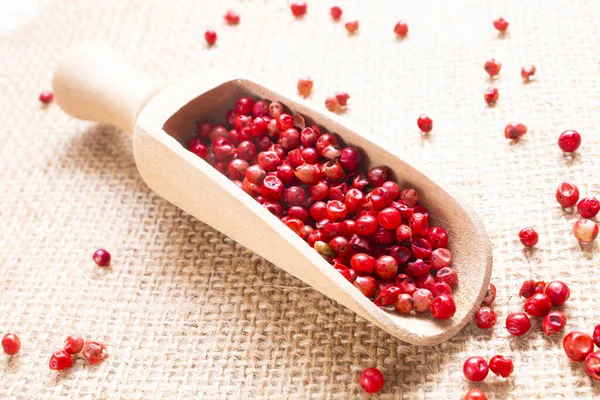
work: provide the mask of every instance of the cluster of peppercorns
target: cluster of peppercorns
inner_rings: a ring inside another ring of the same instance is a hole
[[[524,308],[525,312],[518,312],[509,314],[506,319],[506,328],[511,335],[517,336],[521,336],[527,333],[532,326],[528,316],[535,317],[543,317],[542,326],[542,330],[547,335],[551,335],[562,330],[566,324],[567,320],[567,316],[562,312],[558,310],[552,310],[552,307],[557,307],[562,305],[567,301],[570,296],[570,289],[566,284],[560,281],[553,281],[547,284],[543,281],[526,280],[522,285],[519,292],[520,297],[525,298]]]
[[[512,358],[499,355],[496,355],[490,359],[489,364],[483,357],[477,356],[469,357],[465,362],[463,366],[463,374],[469,381],[476,382],[481,382],[486,378],[490,370],[495,374],[503,378],[507,378],[514,370]]]
[[[306,127],[303,116],[288,114],[281,103],[241,97],[226,117],[229,127],[199,122],[197,135],[188,142],[188,149],[228,177],[301,237],[349,281],[380,307],[393,307],[402,314],[429,312],[437,319],[449,319],[457,310],[452,295],[452,287],[458,283],[458,273],[450,266],[453,254],[447,249],[448,235],[444,228],[429,225],[429,209],[419,205],[419,194],[412,188],[403,188],[388,178],[388,170],[386,166],[373,167],[364,174],[361,169],[363,156],[360,149],[343,145],[335,134],[324,132],[316,125]]]
[[[67,338],[62,349],[53,353],[49,362],[49,368],[52,370],[63,370],[69,368],[73,365],[73,356],[74,356],[80,353],[90,364],[95,365],[99,363],[108,356],[105,345],[95,341],[84,341],[83,337],[78,335],[70,335]]]
[[[49,368],[52,370],[63,370],[73,366],[73,356],[81,353],[82,357],[91,364],[97,364],[107,357],[106,348],[103,344],[93,341],[84,341],[83,337],[78,335],[69,335],[65,341],[63,349],[53,353],[49,362]],[[20,351],[21,345],[19,337],[13,333],[7,333],[2,340],[2,347],[4,352],[10,356],[16,355]]]
[[[598,235],[599,230],[598,225],[590,218],[594,218],[600,210],[600,201],[594,197],[587,197],[578,202],[579,198],[579,189],[575,184],[568,182],[562,182],[558,187],[556,193],[556,199],[562,208],[570,208],[577,204],[576,208],[581,218],[576,221],[573,227],[573,233],[579,242],[584,244],[591,243]]]
[[[584,198],[579,202],[579,190],[577,186],[570,182],[561,182],[558,187],[555,194],[557,202],[564,208],[570,208],[576,205],[577,211],[581,217],[575,223],[572,230],[574,235],[579,242],[583,244],[588,244],[595,240],[599,232],[598,224],[592,220],[600,211],[600,201],[596,198],[592,196]],[[522,244],[526,247],[533,247],[538,243],[539,237],[534,228],[526,227],[519,232],[519,238]]]
[[[600,352],[598,351],[594,352],[594,345],[600,348],[600,325],[597,325],[593,332],[593,336],[577,331],[573,331],[567,334],[563,340],[563,347],[567,356],[573,361],[578,362],[584,361],[584,366],[587,373],[595,380],[600,380]]]
[[[497,316],[495,312],[491,307],[496,297],[496,287],[490,283],[488,289],[479,309],[474,316],[474,320],[477,326],[482,329],[487,329],[491,328],[495,325],[497,320]]]

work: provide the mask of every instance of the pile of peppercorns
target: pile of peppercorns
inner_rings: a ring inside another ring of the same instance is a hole
[[[338,137],[315,125],[307,127],[302,116],[288,114],[281,103],[241,97],[226,115],[227,126],[199,122],[197,134],[188,142],[188,149],[228,177],[240,188],[250,195],[301,237],[349,281],[379,307],[393,307],[402,314],[430,312],[437,319],[448,319],[454,315],[456,308],[452,295],[452,287],[458,283],[458,273],[450,266],[453,254],[447,249],[448,235],[444,228],[429,225],[429,209],[418,204],[420,195],[412,188],[402,188],[388,177],[388,167],[378,166],[366,171],[361,170],[363,156],[360,149],[343,145]]]

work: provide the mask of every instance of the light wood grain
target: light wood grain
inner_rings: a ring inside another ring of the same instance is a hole
[[[82,82],[83,72],[74,83],[68,81],[70,68],[83,69],[70,54],[70,62],[60,64],[55,83],[63,88],[56,92],[60,104],[71,115],[113,124],[125,129],[134,126],[134,153],[137,166],[144,180],[157,193],[172,203],[206,223],[395,336],[409,343],[427,345],[445,341],[458,332],[471,318],[479,306],[489,283],[492,267],[491,243],[483,225],[473,211],[416,169],[380,146],[363,138],[337,116],[320,112],[304,101],[286,97],[238,74],[222,71],[208,71],[179,80],[161,90],[145,103],[149,93],[153,93],[155,85],[147,79],[145,90],[141,81],[136,81],[136,96],[121,97],[110,93],[122,93],[123,87],[111,88],[109,94],[102,91],[106,83]],[[367,166],[388,165],[400,185],[417,189],[421,194],[422,204],[430,209],[433,223],[445,227],[450,235],[449,247],[453,253],[453,265],[459,273],[460,283],[455,290],[457,312],[451,320],[438,321],[429,316],[405,316],[376,307],[300,238],[257,202],[204,161],[186,150],[182,144],[194,135],[197,120],[221,121],[225,111],[241,94],[278,101],[341,137],[346,144],[361,147],[365,153]],[[84,102],[69,101],[69,92],[76,91],[78,86],[95,89],[79,92],[99,99],[88,99]],[[129,123],[130,111],[143,106],[134,125]],[[122,108],[129,110],[117,118],[114,111]],[[125,85],[125,80],[116,79],[113,85]],[[115,66],[107,67],[113,75],[118,72]],[[103,58],[93,64],[111,62]],[[128,66],[123,74],[132,74]],[[100,112],[94,111],[94,104],[99,107]]]

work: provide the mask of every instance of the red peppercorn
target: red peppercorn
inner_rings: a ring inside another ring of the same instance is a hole
[[[594,352],[586,356],[585,362],[585,368],[587,373],[595,380],[600,380],[600,352]]]
[[[410,243],[410,249],[412,253],[415,258],[425,259],[429,259],[431,255],[432,249],[431,245],[427,239],[423,238],[413,238]]]
[[[339,221],[343,220],[346,216],[347,212],[345,204],[343,202],[336,200],[332,200],[327,203],[326,212],[327,218],[331,221]]]
[[[455,314],[456,310],[456,305],[452,296],[446,295],[441,295],[434,298],[431,303],[430,308],[431,313],[435,318],[445,320],[451,318]]]
[[[522,229],[519,233],[519,238],[522,244],[526,247],[532,247],[536,245],[538,241],[538,237],[539,238],[537,233],[534,229],[530,227],[527,227]]]
[[[593,218],[597,215],[600,210],[600,201],[594,197],[586,197],[580,201],[577,205],[577,210],[582,218]]]
[[[495,312],[492,308],[488,307],[481,307],[476,313],[474,319],[478,327],[482,329],[488,329],[494,326],[497,320],[497,316]]]
[[[433,249],[444,248],[448,245],[448,235],[446,230],[438,226],[434,226],[429,228],[427,232],[427,239],[431,244]],[[412,216],[417,215],[416,213]]]
[[[378,226],[377,219],[374,217],[369,215],[365,215],[360,217],[356,220],[357,228],[357,234],[364,236],[369,236],[373,234],[377,230]]]
[[[331,17],[336,21],[340,19],[343,13],[341,8],[337,6],[333,6],[332,8],[331,6],[330,13]]]
[[[380,392],[384,385],[384,377],[382,373],[376,368],[367,368],[361,373],[359,381],[360,385],[366,393],[375,393]]]
[[[558,145],[563,152],[572,152],[576,151],[579,147],[581,143],[581,135],[576,131],[572,130],[568,130],[561,133],[558,139]]]
[[[307,3],[304,1],[293,1],[290,6],[293,15],[298,18],[306,14],[307,10]]]
[[[347,100],[350,99],[350,95],[348,93],[344,92],[336,92],[335,95],[338,101],[341,106],[346,106],[347,104]]]
[[[379,166],[380,167],[375,167],[370,169],[368,172],[368,179],[370,183],[374,186],[381,186],[387,179],[387,167]]]
[[[400,288],[396,286],[387,284],[386,286],[383,281],[379,284],[381,285],[377,297],[373,301],[374,305],[381,307],[385,307],[393,305],[396,301],[401,292]]]
[[[452,286],[456,285],[458,282],[458,276],[457,271],[450,267],[445,267],[438,270],[438,271],[436,275],[436,280],[445,282]]]
[[[594,328],[593,335],[593,340],[596,346],[600,347],[600,324]]]
[[[529,316],[538,317],[542,317],[549,313],[552,307],[552,303],[550,297],[545,294],[537,293],[527,299],[524,305],[524,309]]]
[[[576,204],[579,199],[579,191],[576,185],[569,182],[562,182],[558,187],[556,193],[556,199],[559,204],[563,207],[570,207]]]
[[[235,11],[231,10],[227,10],[226,14],[224,16],[225,21],[229,24],[233,25],[238,24],[240,20],[240,16]]]
[[[482,301],[481,305],[484,306],[490,306],[494,303],[496,296],[496,287],[492,284],[490,282],[488,289],[484,298]]]
[[[417,120],[417,124],[419,128],[422,132],[429,133],[432,129],[432,119],[426,115],[424,114],[423,114],[419,116]]]
[[[452,296],[452,290],[450,286],[445,282],[439,281],[441,282],[437,282],[433,285],[432,290],[431,290],[435,298],[441,295],[447,295]]]
[[[429,310],[432,301],[434,297],[431,291],[427,289],[423,288],[419,288],[414,291],[412,295],[414,310],[419,313]]]
[[[484,68],[487,73],[492,77],[499,74],[502,65],[493,58],[491,58],[484,63]]]
[[[103,249],[99,249],[94,252],[93,256],[93,260],[96,264],[97,265],[101,267],[107,267],[110,265],[111,259],[111,254],[107,251]]]
[[[82,356],[91,364],[98,364],[107,357],[108,357],[108,353],[106,353],[106,346],[101,343],[89,341],[90,342],[85,342],[85,347],[84,345]]]
[[[44,90],[46,91],[42,91],[39,96],[39,99],[42,103],[47,104],[51,103],[53,100],[53,93],[50,91]]]
[[[425,215],[418,213],[414,213],[408,220],[408,224],[411,229],[413,237],[421,237],[428,236],[429,226],[428,219]],[[439,246],[442,247],[444,246]]]
[[[507,124],[504,131],[505,137],[507,139],[515,140],[519,140],[522,136],[526,134],[528,128],[524,125],[519,123],[510,123],[508,124]]]
[[[511,335],[516,336],[521,336],[527,333],[531,327],[531,323],[526,313],[520,312],[512,313],[507,316],[506,323],[506,328]]]
[[[5,354],[12,356],[18,353],[21,347],[21,343],[19,338],[16,334],[12,333],[8,333],[3,336],[2,341],[2,347]]]
[[[463,367],[463,372],[465,377],[470,381],[474,382],[478,382],[482,381],[487,377],[489,370],[488,363],[483,358],[478,356],[470,357],[465,361]]]
[[[374,296],[377,284],[375,278],[368,276],[357,276],[354,282],[354,286],[360,290],[363,295],[370,298]],[[359,273],[359,271],[356,272]]]
[[[65,341],[64,348],[65,351],[70,354],[76,354],[82,351],[84,344],[84,340],[82,336],[76,335],[69,335]]]
[[[490,359],[489,364],[489,369],[495,374],[504,378],[506,378],[514,372],[514,367],[512,359],[504,356],[496,355]]]
[[[308,97],[310,94],[312,90],[313,86],[313,80],[309,77],[305,77],[307,78],[302,78],[298,80],[297,84],[297,88],[299,93],[302,97]]]
[[[373,273],[375,266],[376,260],[372,256],[363,253],[359,253],[352,256],[351,261],[351,266],[357,273],[369,275]]]
[[[348,33],[353,34],[358,30],[359,26],[359,21],[357,20],[352,20],[354,21],[347,22],[344,26],[348,32]]]
[[[340,109],[340,105],[339,102],[335,96],[328,96],[325,101],[325,105],[328,110],[332,112],[336,112]]]
[[[283,196],[284,186],[280,179],[276,176],[271,175],[265,177],[260,187],[260,195],[267,200],[272,201],[277,201]]]
[[[396,260],[392,257],[388,255],[383,255],[377,259],[374,270],[376,277],[383,280],[389,280],[394,278],[398,272],[398,264]]]
[[[586,358],[588,354],[592,353],[594,349],[594,343],[591,337],[583,332],[573,331],[566,335],[563,340],[563,347],[567,356],[573,361],[577,362],[582,361]]]
[[[542,329],[544,333],[548,336],[558,332],[563,329],[566,324],[567,320],[567,316],[562,312],[557,310],[553,310],[546,315],[543,320],[542,325]]]
[[[201,139],[197,137],[193,137],[189,142],[187,147],[189,151],[202,158],[206,157],[208,153],[208,148],[203,144]]]
[[[394,27],[394,33],[396,34],[397,38],[405,38],[408,32],[408,27],[406,23],[402,21],[398,21],[396,25]]]
[[[536,68],[534,65],[526,65],[522,67],[521,74],[522,77],[525,81],[529,81],[534,74],[535,76]]]
[[[552,281],[545,286],[545,294],[549,296],[553,306],[559,306],[565,303],[569,299],[570,295],[570,290],[568,286],[564,283],[560,281]]]
[[[499,19],[493,21],[493,24],[496,29],[501,32],[505,32],[507,29],[509,25],[509,22],[508,22],[501,17],[497,18]]]
[[[354,147],[344,147],[341,151],[339,158],[339,162],[342,167],[348,172],[354,172],[359,168],[362,161],[362,154],[360,150]]]
[[[438,270],[442,269],[451,265],[452,259],[452,253],[447,249],[442,248],[433,250],[430,259],[433,269]],[[400,228],[403,227],[402,226],[397,229],[397,233]],[[398,237],[398,232],[397,235]]]
[[[488,400],[488,399],[485,394],[482,390],[477,388],[473,388],[468,391],[465,395],[464,400]]]
[[[377,220],[379,224],[382,228],[389,229],[395,229],[401,224],[402,220],[400,213],[396,209],[391,207],[387,207],[379,212],[377,216]]]
[[[206,41],[210,46],[214,45],[217,39],[217,35],[215,31],[211,30],[207,30],[204,35]]]
[[[399,312],[402,314],[406,314],[410,313],[413,309],[413,298],[410,294],[406,293],[401,293],[394,304],[394,308]]]
[[[66,350],[60,350],[54,353],[53,353],[50,359],[49,364],[49,368],[52,370],[59,370],[57,371],[63,370],[72,366],[73,362],[72,357]]]
[[[591,220],[587,219],[580,219],[576,221],[573,227],[573,233],[579,242],[583,244],[591,243],[598,235],[599,229],[597,224]]]
[[[490,105],[495,104],[499,97],[499,93],[497,88],[491,87],[489,87],[484,93],[484,99],[488,105]]]

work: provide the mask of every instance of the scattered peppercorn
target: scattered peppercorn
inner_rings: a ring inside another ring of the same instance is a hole
[[[508,22],[501,17],[497,18],[499,19],[493,21],[493,24],[496,29],[501,32],[505,32],[507,29],[509,25],[509,22]]]
[[[19,338],[16,334],[12,333],[8,333],[3,336],[2,341],[2,346],[3,350],[7,355],[12,356],[18,353],[21,347],[21,343]]]

